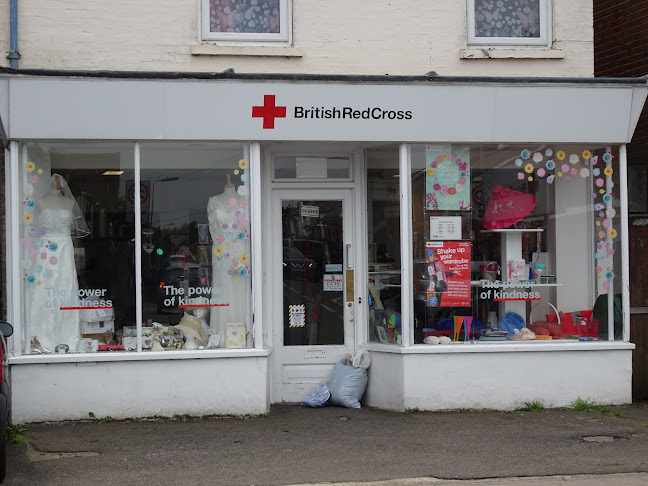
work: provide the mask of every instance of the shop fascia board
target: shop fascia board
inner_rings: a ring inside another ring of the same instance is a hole
[[[520,142],[625,143],[630,141],[648,92],[645,78],[500,78],[279,75],[186,76],[179,78],[167,73],[133,76],[120,73],[86,76],[70,75],[16,74],[0,68],[0,111],[3,99],[8,100],[8,116],[2,115],[9,140],[227,140],[362,141],[512,143]],[[411,119],[330,119],[297,117],[298,107],[331,109],[348,107],[361,112],[368,108],[407,113],[411,111]],[[264,105],[264,95],[274,95],[277,106],[286,106],[286,117],[276,118],[274,129],[262,129],[262,119],[252,117],[252,107]]]

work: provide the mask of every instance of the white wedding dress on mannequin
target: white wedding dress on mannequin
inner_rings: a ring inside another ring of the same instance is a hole
[[[56,174],[52,178],[53,187],[49,195],[42,198],[38,203],[40,210],[37,221],[41,236],[42,246],[36,258],[36,265],[41,276],[41,285],[30,285],[30,308],[31,336],[36,338],[45,352],[52,351],[60,344],[68,345],[70,352],[75,352],[80,338],[79,317],[79,309],[72,309],[79,306],[77,273],[75,263],[72,236],[78,237],[88,235],[88,230],[76,203],[62,177]]]
[[[224,334],[227,323],[243,322],[249,331],[248,317],[251,297],[249,271],[249,222],[247,200],[238,194],[228,177],[228,183],[222,193],[209,199],[207,208],[210,232],[213,241],[212,264],[212,298],[222,306],[211,307],[210,316],[210,330]]]

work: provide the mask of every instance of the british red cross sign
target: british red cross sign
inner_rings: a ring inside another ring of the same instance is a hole
[[[252,117],[258,117],[263,118],[263,129],[274,129],[275,118],[286,118],[286,106],[276,106],[275,95],[264,95],[264,102],[263,106],[252,106]]]

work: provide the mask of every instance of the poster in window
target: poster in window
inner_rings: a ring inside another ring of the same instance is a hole
[[[470,270],[471,266],[470,259],[470,241],[428,241],[426,245],[426,254],[428,285],[426,298],[428,307],[471,307]]]
[[[426,146],[426,209],[431,210],[470,210],[470,146],[455,145],[437,146]]]
[[[289,327],[305,327],[305,305],[301,304],[299,305],[289,305]]]

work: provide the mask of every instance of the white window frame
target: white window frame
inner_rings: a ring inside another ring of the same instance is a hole
[[[210,9],[209,0],[200,0],[201,9],[200,12],[201,37],[202,41],[216,41],[219,45],[242,46],[254,45],[261,46],[268,46],[291,45],[292,41],[292,0],[279,0],[280,4],[280,33],[243,33],[221,32],[210,32]]]
[[[502,47],[506,46],[535,47],[550,47],[552,42],[552,0],[539,0],[539,12],[540,34],[540,38],[512,37],[477,37],[475,34],[475,0],[467,0],[467,38],[469,46],[487,46]]]

